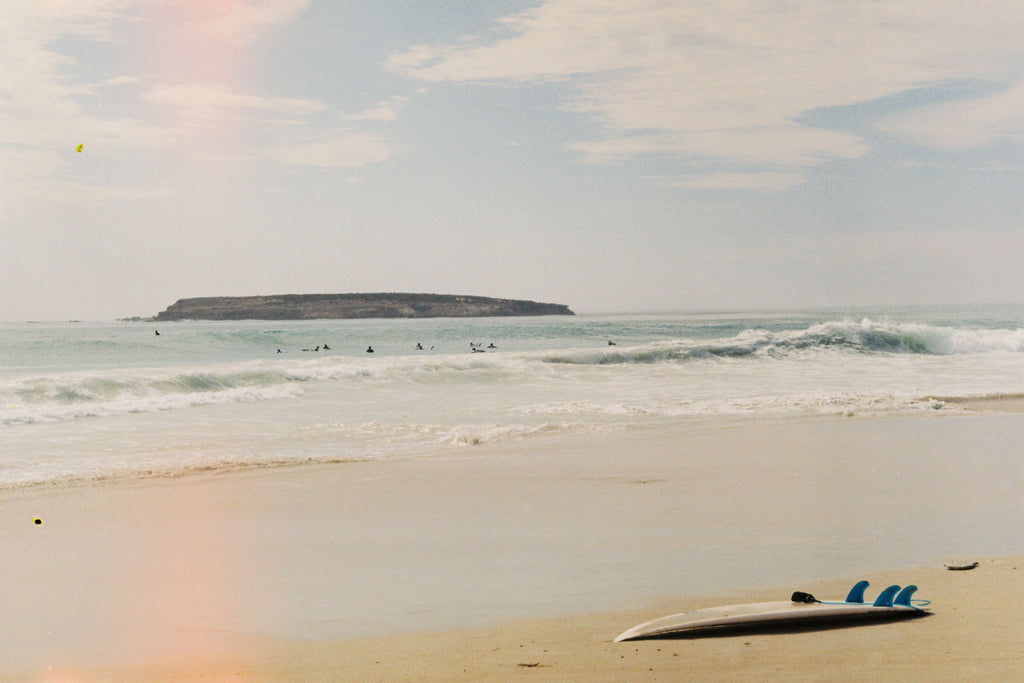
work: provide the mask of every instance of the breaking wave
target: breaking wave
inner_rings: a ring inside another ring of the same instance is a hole
[[[212,368],[142,369],[124,369],[78,373],[62,373],[29,377],[0,384],[0,398],[3,402],[2,424],[51,422],[86,417],[101,417],[121,414],[140,413],[218,403],[257,401],[295,396],[301,390],[286,373],[240,367],[216,367]]]
[[[753,368],[769,369],[781,361],[806,358],[818,359],[890,356],[945,357],[1024,352],[1024,329],[968,329],[911,323],[893,324],[865,319],[861,321],[833,321],[789,331],[746,329],[730,337],[707,340],[687,338],[635,345],[499,353],[380,357],[373,359],[333,356],[312,360],[267,360],[156,368],[122,368],[32,375],[0,380],[0,424],[7,425],[65,421],[81,418],[153,412],[204,405],[288,399],[304,394],[309,385],[327,386],[329,390],[357,392],[367,387],[411,385],[455,389],[464,385],[500,390],[507,386],[545,382],[573,384],[584,366],[628,366],[667,364],[678,367],[697,361],[734,360]]]
[[[779,332],[759,329],[745,330],[733,337],[706,341],[682,340],[657,342],[646,345],[620,349],[613,346],[600,349],[554,351],[543,355],[548,363],[595,364],[681,362],[704,359],[768,358],[785,356],[800,352],[833,352],[875,354],[886,353],[941,355],[970,354],[1003,351],[1024,352],[1024,329],[1009,330],[967,329],[932,326],[914,323],[891,324],[864,319],[860,322],[846,321],[826,322],[800,330]]]

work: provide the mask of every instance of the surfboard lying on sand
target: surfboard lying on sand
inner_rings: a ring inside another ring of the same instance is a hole
[[[951,561],[944,564],[946,569],[956,571],[964,571],[973,569],[980,565],[978,561]]]
[[[819,601],[806,593],[796,592],[790,601],[765,602],[707,608],[667,616],[640,624],[615,637],[615,642],[646,638],[653,638],[677,635],[698,635],[731,628],[744,629],[842,621],[849,619],[896,618],[924,615],[931,601],[910,599],[917,587],[912,585],[902,589],[895,585],[887,587],[873,603],[864,603],[864,591],[870,583],[862,580],[852,588],[845,601]]]

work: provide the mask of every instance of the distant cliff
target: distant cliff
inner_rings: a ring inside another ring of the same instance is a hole
[[[575,315],[566,305],[473,296],[389,293],[353,294],[320,294],[237,297],[212,297],[180,299],[152,319],[156,321],[193,320],[299,320],[322,319],[391,318],[472,317],[563,315]]]

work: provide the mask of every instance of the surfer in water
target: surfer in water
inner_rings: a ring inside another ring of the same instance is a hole
[[[374,348],[373,350],[372,346],[368,346],[366,353],[374,353]]]

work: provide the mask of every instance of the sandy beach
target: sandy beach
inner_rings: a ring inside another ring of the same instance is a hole
[[[797,632],[612,643],[609,636],[626,625],[663,612],[719,604],[714,600],[665,600],[649,609],[592,614],[578,617],[518,620],[486,628],[432,632],[324,642],[256,638],[234,643],[219,652],[200,651],[140,664],[81,667],[57,666],[6,680],[43,681],[644,681],[688,680],[701,681],[791,680],[824,681],[1018,681],[1024,669],[1024,618],[1018,610],[1007,609],[1008,597],[1024,591],[1024,557],[986,559],[971,572],[951,572],[936,566],[878,573],[887,581],[924,584],[937,612],[928,617],[913,620]],[[848,589],[848,581],[807,584],[818,595],[839,595]],[[725,596],[722,600],[762,599],[772,591],[757,594]]]
[[[559,440],[448,450],[431,459],[343,463],[7,491],[0,499],[0,570],[4,579],[0,678],[13,681],[676,680],[1017,680],[1024,674],[1024,620],[1011,601],[1023,591],[1021,515],[1024,510],[1024,416],[1012,410],[964,415],[743,422],[640,431],[627,437]],[[794,589],[838,599],[862,577],[874,586],[916,583],[921,598],[932,600],[933,616],[910,621],[789,633],[615,643],[611,639],[636,623],[686,609],[739,602],[786,599]],[[941,564],[948,559],[977,559],[981,566],[968,572],[947,572]]]

